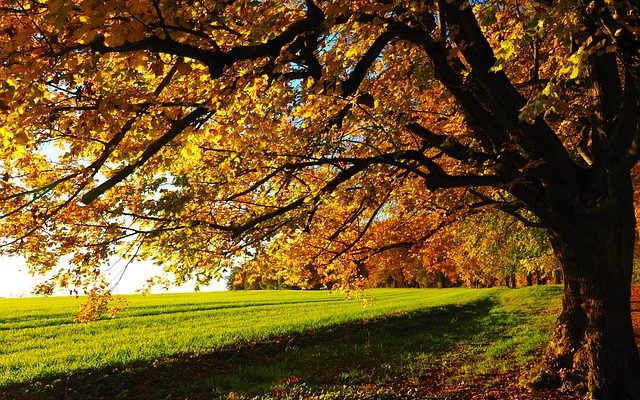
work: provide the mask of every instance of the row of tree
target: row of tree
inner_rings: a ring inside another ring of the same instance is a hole
[[[545,231],[539,228],[527,227],[522,222],[499,211],[468,215],[460,220],[444,226],[423,242],[401,246],[388,246],[398,242],[391,237],[399,232],[399,227],[388,220],[378,222],[371,230],[370,236],[377,242],[376,249],[359,262],[358,271],[359,287],[456,287],[529,286],[533,284],[560,283],[562,279],[560,265],[554,254]],[[228,289],[315,289],[339,287],[343,284],[339,273],[318,275],[319,268],[312,259],[305,257],[306,268],[295,268],[292,262],[281,258],[275,259],[262,255],[238,264],[229,272]],[[312,248],[302,249],[312,253]]]

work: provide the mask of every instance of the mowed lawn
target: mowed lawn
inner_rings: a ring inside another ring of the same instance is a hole
[[[259,395],[283,398],[283,390],[308,394],[333,390],[338,398],[351,395],[343,391],[363,386],[365,391],[351,398],[367,398],[366,390],[377,390],[373,398],[380,398],[383,388],[391,390],[391,398],[412,396],[394,392],[411,386],[396,387],[399,380],[419,381],[435,370],[451,375],[441,382],[445,391],[448,385],[458,387],[458,380],[485,374],[507,374],[526,367],[539,356],[559,306],[561,287],[550,286],[521,289],[385,289],[367,290],[362,297],[345,300],[344,294],[327,291],[253,291],[127,296],[128,308],[112,319],[106,318],[90,324],[75,324],[72,319],[83,299],[70,297],[0,299],[0,398],[113,398],[242,398]],[[416,386],[415,395],[422,399],[426,389]],[[447,362],[456,369],[447,373]]]

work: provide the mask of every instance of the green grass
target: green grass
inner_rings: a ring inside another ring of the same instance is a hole
[[[443,386],[459,386],[463,381],[487,374],[503,374],[522,369],[535,361],[548,337],[555,310],[559,305],[561,287],[550,286],[521,289],[445,289],[435,290],[401,289],[380,289],[366,292],[367,302],[360,299],[345,301],[344,295],[322,291],[285,291],[176,294],[128,297],[129,308],[115,318],[79,325],[71,321],[83,299],[64,298],[0,299],[0,384],[14,398],[248,398],[254,396],[265,398],[302,398],[295,393],[317,394],[319,399],[342,398],[386,398],[385,391],[393,398],[425,398],[420,382],[435,372]]]
[[[474,291],[451,289],[441,291],[395,290],[379,290],[368,293],[368,306],[361,300],[345,301],[343,294],[315,291],[202,293],[194,294],[173,294],[149,296],[128,296],[129,308],[114,319],[108,319],[89,324],[73,324],[73,317],[83,299],[61,298],[0,299],[0,329],[2,333],[0,345],[0,385],[23,382],[85,369],[94,369],[112,365],[125,365],[135,361],[150,360],[178,353],[198,354],[226,346],[295,333],[396,312],[406,311],[445,304],[470,302],[486,295],[486,291]]]

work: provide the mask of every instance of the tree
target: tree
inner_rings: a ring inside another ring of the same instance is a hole
[[[585,384],[596,399],[640,398],[640,363],[632,330],[629,303],[635,229],[631,172],[639,155],[640,10],[635,2],[543,0],[473,2],[462,0],[423,2],[383,0],[325,1],[50,0],[3,0],[0,4],[1,79],[0,111],[3,229],[6,250],[27,254],[33,269],[50,270],[63,255],[71,261],[57,273],[54,284],[105,288],[100,271],[116,254],[152,258],[182,278],[193,276],[205,282],[230,263],[231,256],[260,248],[278,236],[304,232],[324,239],[316,260],[340,263],[345,279],[358,274],[357,260],[340,257],[357,244],[371,225],[401,202],[417,205],[407,222],[419,221],[429,210],[421,204],[439,190],[461,190],[480,204],[498,207],[529,224],[546,228],[563,269],[565,289],[562,311],[547,352],[547,380]]]
[[[480,269],[469,268],[468,276],[475,273],[485,278],[490,277],[506,285],[515,286],[517,280],[516,276],[525,277],[525,284],[531,285],[534,277],[537,283],[551,281],[558,266],[554,256],[545,232],[538,228],[526,228],[521,222],[507,214],[499,213],[494,211],[471,215],[464,220],[457,235],[460,249],[454,253],[458,263],[464,265],[465,261],[477,265]],[[464,278],[464,270],[460,273]]]
[[[520,221],[497,210],[464,215],[473,211],[464,206],[459,212],[446,217],[436,211],[434,199],[430,200],[432,212],[419,219],[402,215],[386,216],[372,223],[360,240],[347,250],[335,249],[342,261],[348,258],[357,267],[356,276],[347,275],[352,281],[343,281],[345,265],[331,265],[338,260],[326,259],[318,265],[317,250],[329,245],[322,236],[296,232],[276,236],[235,269],[230,284],[230,289],[252,289],[323,288],[359,286],[366,287],[436,287],[457,286],[478,287],[527,285],[554,282],[558,277],[558,263],[554,256],[547,236],[542,229],[527,227]],[[395,215],[402,208],[402,204],[394,204]],[[338,216],[338,220],[344,220],[345,216]],[[452,209],[440,207],[441,211]]]

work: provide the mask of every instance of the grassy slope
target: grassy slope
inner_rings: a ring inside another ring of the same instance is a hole
[[[503,289],[481,290],[450,289],[442,290],[378,290],[367,292],[370,300],[365,308],[361,300],[345,301],[341,295],[324,292],[249,292],[131,297],[129,309],[114,320],[105,320],[89,325],[76,325],[69,322],[80,301],[71,298],[0,300],[0,350],[0,385],[14,385],[6,389],[7,396],[30,398],[114,398],[213,398],[262,396],[300,398],[302,394],[318,393],[319,398],[398,398],[425,398],[425,393],[445,392],[467,387],[485,373],[496,377],[521,369],[533,361],[546,341],[553,315],[548,311],[558,306],[560,289],[556,287],[514,290]],[[491,388],[491,379],[483,378],[482,385]],[[427,388],[422,383],[434,380]]]
[[[113,365],[125,365],[134,361],[149,360],[178,353],[201,353],[226,346],[333,325],[384,314],[452,303],[472,301],[486,295],[486,291],[470,291],[451,289],[446,291],[388,290],[371,291],[369,306],[363,307],[363,300],[345,301],[343,295],[326,292],[242,292],[156,295],[148,297],[128,296],[129,308],[115,318],[82,325],[73,324],[73,316],[83,299],[65,298],[0,299],[0,386],[66,373],[82,369],[93,369]]]

